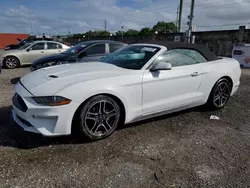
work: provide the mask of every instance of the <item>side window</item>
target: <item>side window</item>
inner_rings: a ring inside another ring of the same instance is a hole
[[[45,43],[38,43],[34,44],[33,46],[31,46],[30,50],[44,50],[45,46]]]
[[[93,46],[92,46],[85,50],[85,53],[88,55],[101,54],[105,53],[105,44],[97,44]]]
[[[162,61],[172,63],[170,64],[174,67],[180,66],[191,65],[201,63],[203,63],[207,61],[204,56],[199,53],[198,51],[190,49],[175,49],[165,52],[158,57],[157,58],[153,63]]]
[[[61,44],[57,44],[57,49],[62,49],[62,45]]]
[[[56,43],[47,42],[47,49],[58,49],[58,44]]]
[[[114,44],[116,43],[112,44],[113,43],[109,44],[110,53],[112,53],[121,48],[125,45],[121,44]]]
[[[233,53],[233,55],[241,55],[245,53],[241,50],[234,50]]]

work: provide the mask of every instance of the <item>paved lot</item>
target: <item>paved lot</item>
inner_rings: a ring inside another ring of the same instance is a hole
[[[107,187],[116,188],[124,187],[135,188],[160,187],[164,188],[171,187],[250,187],[250,115],[250,104],[249,100],[250,86],[250,70],[243,70],[243,74],[240,89],[236,96],[232,97],[227,107],[221,111],[207,112],[198,108],[131,125],[117,131],[110,137],[104,140],[93,143],[85,143],[72,137],[46,138],[33,134],[25,133],[17,126],[11,124],[10,109],[12,90],[11,79],[26,74],[28,67],[14,70],[4,70],[0,78],[0,183],[1,187],[63,187],[98,187],[103,188]],[[221,120],[210,120],[210,114],[219,116]]]

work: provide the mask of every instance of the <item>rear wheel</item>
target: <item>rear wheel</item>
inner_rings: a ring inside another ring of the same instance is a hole
[[[222,78],[215,84],[210,94],[209,99],[207,104],[210,108],[215,109],[220,109],[225,107],[230,97],[231,92],[232,88],[231,84],[228,79],[224,78]]]
[[[18,68],[20,66],[20,62],[19,62],[18,58],[12,56],[10,57],[6,57],[4,61],[4,67],[9,68],[7,69],[11,69]]]
[[[102,139],[111,135],[115,130],[116,129],[120,119],[121,113],[120,107],[119,106],[115,100],[110,97],[103,95],[98,95],[88,100],[84,106],[83,107],[80,114],[80,128],[82,132],[89,140],[93,141],[97,140]]]

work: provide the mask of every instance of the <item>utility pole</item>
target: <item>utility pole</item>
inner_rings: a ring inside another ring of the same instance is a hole
[[[183,5],[183,0],[180,0],[179,9],[178,13],[179,11],[178,19],[178,31],[181,32],[182,21],[182,17]]]
[[[191,3],[190,15],[188,16],[189,20],[188,25],[189,25],[188,34],[188,43],[190,43],[192,34],[192,23],[194,15],[194,12],[195,0],[192,0]]]
[[[179,8],[180,6],[177,7],[177,11],[176,24],[176,32],[180,31],[179,30],[179,22],[178,24],[179,20]]]
[[[31,10],[31,5],[29,3],[29,10],[30,24],[31,30],[31,34],[33,34],[33,27],[32,23]]]
[[[105,31],[107,31],[107,20],[105,18]]]
[[[124,26],[121,26],[122,32],[121,30],[122,34],[122,43],[123,41],[123,30]]]

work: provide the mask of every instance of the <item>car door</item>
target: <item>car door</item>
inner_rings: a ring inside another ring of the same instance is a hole
[[[109,48],[108,53],[112,53],[116,51],[125,46],[124,44],[116,43],[109,43]]]
[[[45,42],[38,42],[34,44],[29,47],[25,52],[25,54],[23,54],[23,60],[22,64],[30,64],[35,60],[41,57],[46,55],[45,52]]]
[[[164,70],[153,72],[149,70],[145,70],[143,77],[143,114],[146,115],[163,111],[173,109],[190,105],[194,102],[200,85],[202,81],[202,63],[208,61],[198,52],[194,50],[186,49],[176,49],[165,52],[158,57],[154,60],[153,64],[161,61],[170,63],[172,66],[172,70]]]
[[[47,42],[46,45],[47,43],[47,47],[45,51],[46,55],[50,55],[57,54],[62,52],[62,45],[59,44],[54,42]]]
[[[100,61],[100,59],[106,55],[106,44],[104,43],[97,43],[99,44],[94,44],[89,47],[88,47],[81,53],[84,53],[85,56],[83,57],[81,61]]]

